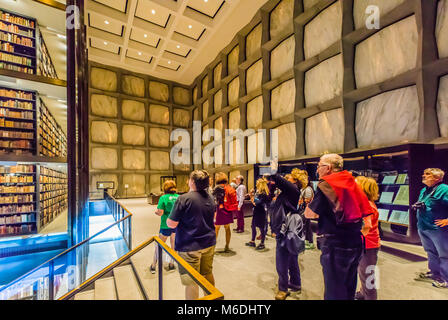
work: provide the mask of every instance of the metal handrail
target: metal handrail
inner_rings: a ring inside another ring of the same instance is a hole
[[[116,267],[127,260],[147,246],[155,241],[160,246],[159,250],[162,249],[192,276],[193,280],[203,288],[209,295],[203,297],[197,300],[212,300],[223,299],[224,295],[188,263],[182,258],[172,249],[168,247],[166,243],[157,236],[153,236],[148,240],[144,242],[137,247],[97,273],[85,281],[76,288],[59,298],[59,300],[67,300],[71,298],[81,291],[89,286]],[[159,284],[163,273],[161,268],[159,268]],[[159,286],[159,299],[161,299],[161,293],[163,288]],[[162,261],[161,257],[158,261]]]

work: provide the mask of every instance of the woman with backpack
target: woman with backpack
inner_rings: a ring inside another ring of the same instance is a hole
[[[252,236],[251,241],[247,242],[246,245],[251,247],[255,247],[256,250],[261,250],[265,249],[264,241],[265,242],[267,227],[266,229],[267,221],[267,206],[269,205],[270,201],[268,183],[266,179],[262,178],[257,180],[256,185],[256,193],[253,189],[250,195],[251,202],[254,206],[253,213],[251,229],[252,227]],[[256,227],[260,230],[261,234],[260,238],[261,242],[257,247],[255,243],[256,233]]]
[[[217,209],[215,217],[215,224],[216,238],[218,238],[219,231],[221,226],[224,226],[226,234],[226,244],[223,252],[230,252],[229,246],[231,237],[231,231],[230,226],[233,222],[233,218],[234,212],[238,210],[238,206],[237,197],[235,189],[231,187],[228,183],[228,178],[226,174],[222,172],[216,173],[216,186],[214,189],[213,194],[215,198]]]

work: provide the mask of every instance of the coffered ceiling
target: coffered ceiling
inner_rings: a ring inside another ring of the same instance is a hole
[[[253,17],[266,0],[109,0],[86,0],[85,22],[87,29],[89,52],[89,60],[189,85],[235,36]]]

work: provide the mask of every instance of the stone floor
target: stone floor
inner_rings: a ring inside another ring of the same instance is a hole
[[[269,300],[274,298],[278,278],[275,269],[275,240],[269,237],[266,241],[266,250],[259,252],[244,245],[250,238],[249,230],[251,218],[246,218],[246,232],[240,234],[232,233],[231,248],[234,252],[229,254],[216,253],[214,263],[214,274],[217,288],[224,294],[226,300]],[[434,288],[428,283],[417,282],[413,280],[415,272],[425,271],[427,263],[422,259],[415,259],[409,260],[387,252],[380,251],[378,265],[380,273],[379,294],[379,299],[388,300],[423,299],[444,300],[448,299],[448,290]],[[299,256],[299,261],[302,277],[302,293],[288,297],[288,299],[309,300],[323,299],[323,279],[321,267],[319,262],[320,250],[308,250]],[[146,203],[146,199],[127,199],[121,201],[133,215],[132,225],[133,229],[133,248],[158,233],[159,223],[159,217],[154,214],[155,207]],[[157,298],[157,275],[149,274],[148,267],[153,257],[154,247],[150,246],[145,249],[135,256],[133,260],[145,286],[151,298]],[[164,295],[166,299],[183,299],[183,289],[177,271],[165,271],[164,282]],[[413,253],[416,257],[425,255],[420,246],[404,245],[385,242],[386,246],[399,247]],[[217,251],[223,250],[225,241],[225,235],[222,228],[218,238]]]

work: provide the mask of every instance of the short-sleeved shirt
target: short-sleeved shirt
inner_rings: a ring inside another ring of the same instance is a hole
[[[332,235],[329,241],[336,241],[340,246],[349,247],[358,247],[362,242],[361,233],[362,221],[357,223],[341,224],[336,224],[336,218],[331,205],[324,193],[318,188],[311,203],[310,201],[309,207],[312,211],[319,215],[318,222],[318,235]]]
[[[426,206],[425,210],[420,209],[417,214],[418,222],[417,227],[421,230],[438,230],[441,228],[435,225],[435,220],[440,219],[448,219],[448,185],[444,184],[440,184],[431,188],[427,187],[423,188],[420,193],[419,200],[424,202]],[[444,227],[441,229],[448,229],[448,227]],[[434,193],[431,195],[434,190],[436,188]]]
[[[207,248],[216,244],[216,236],[214,222],[214,215],[216,207],[213,199],[207,191],[191,191],[187,193],[179,196],[169,217],[169,219],[179,223],[176,229],[175,250],[181,252],[195,251]]]
[[[164,194],[159,200],[157,208],[164,211],[163,215],[161,217],[161,222],[160,229],[171,229],[167,226],[166,222],[174,206],[174,204],[179,196],[178,194]]]

